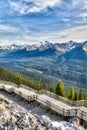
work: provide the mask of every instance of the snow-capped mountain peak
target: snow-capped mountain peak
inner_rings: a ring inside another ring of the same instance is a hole
[[[21,50],[25,49],[26,51],[30,51],[38,49],[39,51],[43,51],[49,49],[55,49],[57,51],[64,52],[69,51],[77,47],[82,47],[83,45],[83,48],[86,52],[87,50],[87,41],[85,42],[79,43],[72,41],[67,42],[63,43],[53,43],[46,41],[44,42],[42,44],[42,42],[39,44],[32,44],[34,45],[25,44],[21,45],[23,44],[14,44],[10,45],[0,46],[0,49],[3,50]]]

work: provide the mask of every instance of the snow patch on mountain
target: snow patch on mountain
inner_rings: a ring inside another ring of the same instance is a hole
[[[83,50],[87,52],[87,43],[83,46]]]
[[[87,41],[85,42],[79,43],[72,41],[67,42],[63,43],[53,43],[46,41],[44,42],[39,43],[41,44],[35,44],[31,45],[25,44],[24,45],[20,44],[14,44],[10,45],[0,46],[0,49],[3,50],[21,50],[25,49],[27,51],[37,50],[42,51],[49,49],[52,49],[56,51],[63,52],[69,51],[77,47],[82,47],[83,49],[83,50],[87,51]]]

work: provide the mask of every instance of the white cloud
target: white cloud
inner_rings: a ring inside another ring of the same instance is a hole
[[[87,25],[83,26],[81,26],[70,28],[69,29],[54,31],[56,30],[50,31],[51,30],[47,31],[42,31],[41,33],[41,31],[37,33],[38,32],[35,32],[29,31],[25,29],[26,30],[22,31],[20,29],[10,26],[8,26],[0,25],[0,34],[2,31],[2,35],[0,35],[0,44],[3,45],[16,43],[27,44],[31,44],[43,42],[46,40],[50,41],[51,42],[66,42],[70,40],[76,41],[78,42],[82,42],[86,40],[87,40]],[[5,34],[4,36],[4,32],[8,32]],[[13,36],[12,34],[13,32]]]
[[[61,1],[62,0],[46,0],[48,1],[42,0],[17,0],[19,1],[12,0],[8,0],[9,4],[10,4],[12,9],[19,12],[20,14],[24,14],[38,12],[42,11],[48,8],[48,7],[52,8],[58,5]]]
[[[9,25],[4,24],[0,24],[0,45],[5,45],[12,44],[14,40],[15,42],[17,40],[17,36],[20,34],[21,37],[21,30],[19,28]]]
[[[68,1],[70,0],[66,1],[68,0],[62,0],[62,2],[61,3],[65,6],[62,8],[68,8],[66,9],[72,10],[77,9],[78,10],[83,9],[81,10],[86,9],[87,9],[87,1],[85,0],[74,0]]]
[[[18,32],[19,30],[19,29],[15,27],[2,24],[0,24],[0,32],[9,32],[7,33]]]
[[[14,37],[11,37],[10,35],[6,37],[5,38],[4,40],[2,36],[2,38],[0,38],[0,41],[1,45],[11,44],[15,43],[24,44],[34,44],[46,41],[47,40],[51,42],[55,42],[53,43],[57,42],[61,43],[62,42],[66,42],[72,40],[78,42],[82,42],[86,40],[87,40],[87,27],[86,25],[84,26],[80,26],[64,30],[58,31],[46,31],[35,33],[32,34],[32,32],[29,34],[26,32],[21,33],[23,34],[17,33],[17,36],[14,35]]]
[[[61,31],[57,33],[60,41],[63,42],[61,41],[66,41],[73,40],[78,42],[82,42],[86,40],[87,40],[87,25],[85,26],[81,26],[75,27]]]
[[[86,13],[81,13],[78,15],[78,19],[79,18],[82,20],[78,22],[80,22],[83,21],[81,22],[87,23],[87,13],[85,12]]]
[[[72,40],[78,42],[82,42],[86,40],[87,40],[87,26],[78,26],[80,27],[76,27],[60,31],[44,31],[44,32],[31,35],[29,35],[25,34],[23,38],[26,39],[25,42],[27,39],[28,42],[33,43],[37,42],[38,43],[42,41],[42,42],[46,40],[47,40],[51,42],[66,42]]]

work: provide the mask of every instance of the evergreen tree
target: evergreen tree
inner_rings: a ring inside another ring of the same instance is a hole
[[[68,96],[69,99],[72,100],[74,99],[74,95],[75,91],[74,93],[74,88],[73,86],[70,90],[70,92]]]
[[[87,94],[84,94],[83,99],[86,100],[87,100]]]
[[[64,97],[65,95],[64,89],[64,85],[62,81],[60,80],[59,80],[56,87],[56,94],[57,94]]]
[[[84,90],[80,89],[79,94],[79,100],[82,100],[83,98],[83,91]]]
[[[74,99],[76,102],[78,100],[78,96],[77,92],[75,92]]]
[[[43,88],[43,86],[41,82],[41,78],[38,83],[36,85],[36,89],[38,90],[42,90]]]
[[[49,89],[49,91],[55,93],[55,90],[53,86],[52,85]]]
[[[17,73],[16,74],[16,84],[19,86],[21,86],[22,83],[20,75]]]

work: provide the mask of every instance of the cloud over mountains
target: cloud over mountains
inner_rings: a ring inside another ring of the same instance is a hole
[[[39,43],[39,42],[47,40],[51,42],[60,42],[72,40],[79,41],[83,41],[87,40],[87,0],[0,0],[0,44],[9,44],[13,42],[28,43]]]

